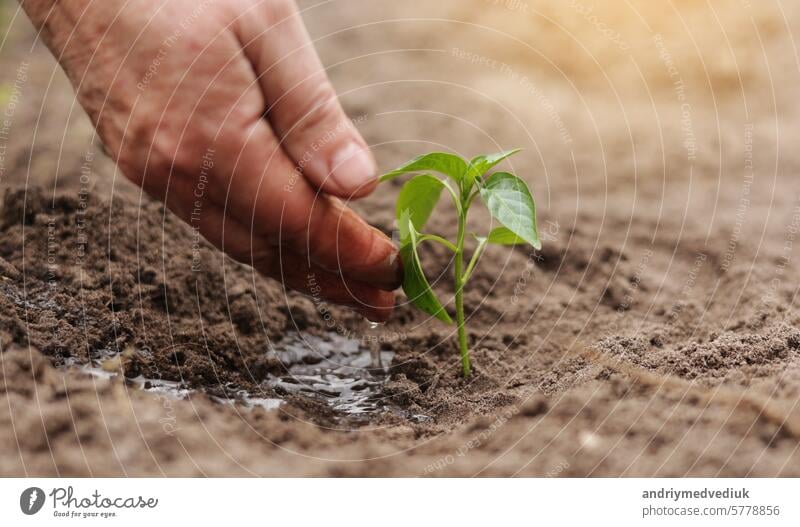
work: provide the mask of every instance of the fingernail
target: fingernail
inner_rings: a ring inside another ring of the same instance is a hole
[[[394,273],[394,280],[392,289],[397,289],[402,285],[404,277],[404,270],[400,256],[399,251],[395,251],[390,257],[390,265]]]
[[[376,165],[370,151],[353,141],[346,146],[338,150],[331,159],[331,177],[338,186],[348,192],[355,192],[371,182],[376,178]]]
[[[403,273],[402,262],[396,249],[389,254],[381,264],[375,268],[372,283],[381,288],[390,291],[396,289],[402,285],[403,279]]]

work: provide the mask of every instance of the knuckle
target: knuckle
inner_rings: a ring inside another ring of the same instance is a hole
[[[182,191],[190,193],[187,199],[192,197],[190,192],[197,191],[198,185],[207,186],[214,176],[213,165],[213,136],[204,132],[201,127],[185,126],[177,127],[165,119],[160,124],[155,116],[133,116],[127,129],[126,139],[118,156],[117,162],[126,177],[149,193],[164,200],[168,185],[174,187],[179,181],[187,187]]]
[[[317,84],[300,104],[296,105],[297,109],[292,117],[294,128],[291,134],[306,139],[320,139],[327,133],[333,133],[336,127],[341,123],[344,116],[333,88],[326,82]]]
[[[125,154],[128,163],[147,164],[147,171],[160,174],[179,173],[193,173],[202,165],[203,154],[211,144],[208,135],[199,127],[188,126],[179,128],[172,126],[170,121],[165,120],[160,123],[156,122],[150,117],[143,117],[133,121],[129,129],[130,147]]]
[[[165,161],[171,164],[174,171],[194,173],[200,168],[204,151],[208,148],[209,143],[206,135],[194,128],[190,128],[180,133],[174,133],[166,132],[155,135],[153,150]]]

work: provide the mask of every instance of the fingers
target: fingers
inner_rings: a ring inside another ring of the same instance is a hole
[[[231,142],[220,141],[215,166],[220,184],[230,185],[210,194],[227,201],[228,212],[251,229],[253,236],[261,236],[270,243],[283,245],[298,255],[307,255],[311,263],[329,271],[381,289],[392,290],[398,287],[402,280],[402,269],[396,248],[388,237],[370,225],[335,198],[320,193],[295,172],[294,164],[279,147],[277,138],[264,120],[258,120]]]
[[[280,252],[276,250],[261,260],[254,262],[255,268],[265,274],[282,282],[289,288],[309,295],[317,304],[323,299],[336,304],[351,307],[373,322],[382,322],[387,321],[394,307],[394,293],[381,290],[361,282],[351,280],[347,281],[343,277],[314,265],[309,264],[307,257],[284,251]]]
[[[309,295],[317,303],[325,301],[352,308],[370,320],[380,322],[387,320],[394,308],[394,294],[377,288],[361,281],[347,280],[341,276],[310,263],[309,258],[267,243],[265,238],[252,236],[249,228],[225,213],[224,208],[210,202],[204,202],[200,211],[193,211],[192,223],[206,239],[235,259],[254,266],[259,272],[283,283],[288,288]]]
[[[283,147],[312,183],[327,193],[341,197],[354,198],[369,194],[377,184],[377,169],[374,159],[365,142],[341,107],[335,92],[314,49],[294,2],[281,0],[267,3],[262,10],[267,13],[242,20],[241,31],[246,53],[253,64],[268,106],[268,118]]]
[[[302,253],[309,252],[317,263],[328,269],[339,270],[347,276],[353,277],[387,290],[397,289],[402,281],[402,267],[396,247],[386,235],[368,224],[359,216],[336,198],[320,195],[314,203],[302,236],[298,238],[307,240],[307,250],[295,244],[294,249]],[[295,214],[295,210],[287,211],[287,215]]]

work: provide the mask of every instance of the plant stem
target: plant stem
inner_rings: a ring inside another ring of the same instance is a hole
[[[473,270],[483,251],[486,246],[487,242],[487,238],[483,238],[480,242],[475,251],[467,266],[467,268],[462,279],[462,283],[466,284],[470,277]]]
[[[469,377],[471,368],[465,326],[465,322],[463,300],[463,290],[464,284],[463,269],[463,255],[465,232],[466,215],[463,211],[459,216],[458,238],[456,244],[457,250],[455,254],[455,291],[456,319],[458,331],[459,346],[461,355],[462,367],[464,377]]]
[[[458,251],[457,247],[453,244],[447,240],[437,235],[431,234],[426,234],[420,236],[418,240],[420,243],[428,240],[437,242],[451,250],[454,253]]]

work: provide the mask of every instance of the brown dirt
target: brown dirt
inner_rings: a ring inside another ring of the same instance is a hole
[[[278,411],[215,403],[210,397],[263,389],[260,381],[282,368],[265,351],[295,330],[322,336],[332,331],[315,302],[291,293],[199,243],[200,271],[192,271],[194,233],[123,179],[102,153],[61,72],[33,37],[27,23],[17,18],[2,49],[3,107],[14,108],[9,137],[2,137],[2,185],[7,189],[0,215],[0,475],[597,475],[800,475],[800,340],[795,236],[800,228],[800,153],[795,145],[800,128],[796,97],[800,8],[791,2],[768,2],[755,9],[738,2],[674,2],[667,13],[644,2],[596,4],[592,14],[620,35],[602,34],[573,2],[509,3],[473,0],[454,2],[339,2],[310,7],[304,16],[346,105],[385,169],[425,150],[448,148],[466,155],[518,146],[527,150],[509,165],[533,187],[545,240],[543,251],[492,249],[482,259],[466,297],[476,374],[467,381],[460,378],[451,328],[429,319],[401,302],[393,319],[378,331],[382,347],[396,353],[384,392],[401,412],[378,414],[367,423],[342,419],[317,401],[294,396]],[[124,374],[180,381],[197,390],[183,401],[132,388],[120,375],[107,381],[64,366],[125,350]],[[354,205],[374,224],[391,232],[394,185]],[[329,318],[355,338],[374,335],[357,315],[332,307]],[[432,280],[446,267],[446,255],[432,247],[424,257]],[[431,222],[432,231],[453,234],[445,207]],[[453,290],[443,276],[436,288],[445,299]],[[476,230],[489,219],[478,209],[472,216]],[[17,99],[12,99],[20,66],[26,64]]]

